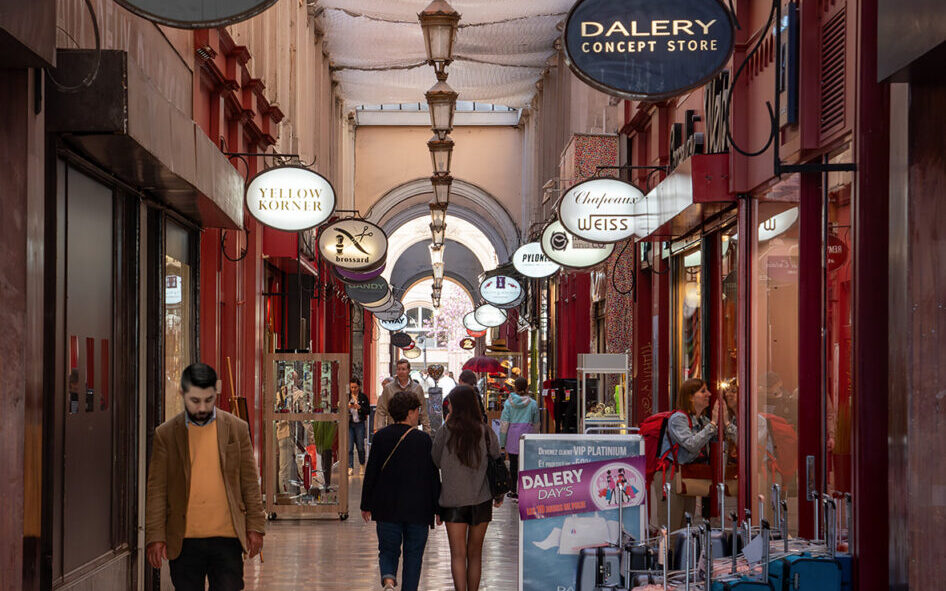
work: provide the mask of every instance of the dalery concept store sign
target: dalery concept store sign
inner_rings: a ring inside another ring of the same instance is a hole
[[[704,84],[715,76],[725,65],[733,49],[734,31],[730,13],[720,0],[580,0],[572,9],[567,19],[564,34],[566,55],[569,65],[580,79],[599,90],[620,97],[636,100],[662,100]]]
[[[263,11],[274,4],[277,0],[116,0],[116,2],[132,12],[154,22],[174,27],[191,29],[198,28],[209,28],[231,24],[247,19]]]

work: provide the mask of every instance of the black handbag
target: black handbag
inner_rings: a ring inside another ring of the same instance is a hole
[[[511,476],[508,468],[502,455],[495,457],[489,457],[488,433],[487,435],[487,468],[486,473],[491,495],[495,498],[501,497],[511,490]]]

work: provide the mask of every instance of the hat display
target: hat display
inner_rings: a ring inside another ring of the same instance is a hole
[[[489,351],[498,352],[510,352],[506,344],[506,340],[501,338],[496,338],[498,339],[493,339],[492,343],[486,347]],[[510,366],[506,366],[507,368]]]

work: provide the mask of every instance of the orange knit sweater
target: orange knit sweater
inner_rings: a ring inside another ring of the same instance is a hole
[[[185,538],[237,537],[234,529],[221,466],[217,435],[217,421],[213,421],[201,427],[193,424],[187,426],[191,472],[186,519]]]

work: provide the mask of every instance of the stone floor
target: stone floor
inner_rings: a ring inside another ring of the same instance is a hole
[[[356,475],[351,478],[349,519],[278,520],[269,522],[263,550],[265,563],[255,558],[245,564],[246,590],[251,591],[312,591],[358,590],[371,591],[380,589],[377,556],[377,540],[373,523],[365,523],[360,516],[361,478]],[[513,591],[517,589],[518,567],[518,519],[516,503],[507,498],[502,507],[494,510],[494,519],[489,528],[484,547],[483,577],[480,590]],[[428,541],[420,586],[421,591],[445,591],[453,589],[450,567],[449,548],[445,528],[441,526],[432,531]]]

